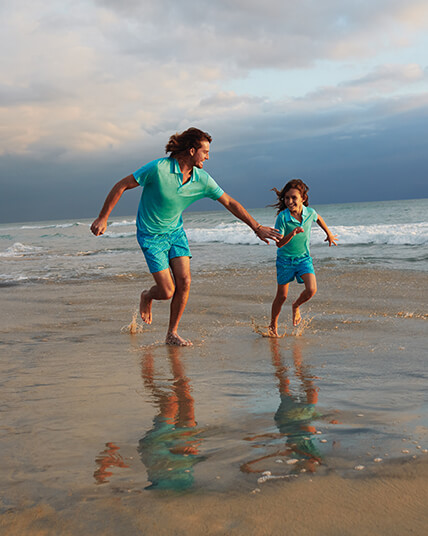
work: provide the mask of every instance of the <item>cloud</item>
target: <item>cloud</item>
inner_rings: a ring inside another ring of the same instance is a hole
[[[122,37],[123,49],[140,57],[152,55],[162,61],[176,61],[183,63],[203,61],[208,64],[221,64],[227,69],[246,70],[258,68],[283,68],[306,67],[321,59],[356,58],[372,56],[396,42],[397,29],[402,39],[412,40],[412,31],[415,26],[419,29],[428,27],[426,2],[412,0],[403,5],[402,0],[379,0],[375,2],[347,0],[304,0],[300,2],[277,0],[256,1],[242,0],[219,0],[207,3],[194,0],[146,2],[116,2],[112,0],[98,0],[97,4],[117,15],[118,20],[128,20],[128,35]]]
[[[248,95],[235,95],[222,89],[223,82],[252,70],[271,68],[307,68],[321,59],[340,57],[353,58],[373,55],[379,46],[389,46],[392,32],[400,27],[403,34],[415,27],[420,28],[426,11],[424,3],[414,0],[403,6],[400,0],[379,0],[375,3],[338,0],[291,2],[268,0],[262,3],[254,0],[219,0],[208,3],[192,0],[147,2],[102,0],[77,2],[70,7],[60,2],[49,2],[17,0],[3,7],[2,39],[9,53],[2,56],[0,74],[0,144],[0,154],[59,155],[71,158],[79,152],[99,152],[120,150],[126,145],[149,143],[153,136],[186,127],[189,122],[203,123],[236,107],[241,116],[252,108],[266,111],[275,106],[262,96],[252,101]],[[336,87],[321,88],[302,100],[313,109],[329,102],[339,102],[369,98],[375,89],[385,91],[416,80],[421,69],[416,65],[381,70]]]
[[[427,115],[427,66],[418,58],[390,60],[396,51],[414,50],[424,42],[428,21],[428,4],[419,0],[336,1],[232,0],[195,1],[82,0],[72,3],[17,0],[0,4],[0,39],[4,53],[0,59],[0,156],[3,181],[9,175],[25,182],[32,194],[32,177],[73,184],[88,165],[94,182],[100,183],[110,171],[121,173],[161,153],[170,133],[195,125],[214,134],[213,152],[224,156],[235,150],[242,151],[251,161],[266,164],[294,143],[301,144],[295,155],[304,153],[303,146],[316,147],[319,140],[341,140],[382,139],[390,123],[403,116],[410,122]],[[283,74],[286,81],[305,72],[310,78],[313,65],[320,69],[326,64],[339,73],[332,83],[323,85],[315,78],[309,91],[301,91],[298,97],[270,98],[261,91],[230,91],[229,81],[261,76],[268,70]],[[11,205],[13,196],[10,190],[3,203]]]

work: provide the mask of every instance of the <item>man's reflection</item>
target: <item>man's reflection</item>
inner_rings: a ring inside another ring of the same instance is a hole
[[[194,400],[191,394],[191,388],[180,359],[181,347],[169,346],[168,352],[173,378],[171,385],[167,388],[158,386],[155,379],[153,352],[149,349],[145,351],[142,361],[142,376],[145,386],[151,393],[159,412],[153,419],[153,426],[139,442],[138,452],[146,468],[151,485],[145,489],[165,489],[182,490],[190,488],[194,481],[193,466],[206,458],[198,453],[202,440],[199,436],[201,431],[197,428],[194,412]]]
[[[293,458],[299,460],[294,467],[299,470],[303,469],[314,472],[321,461],[321,457],[312,436],[316,433],[316,429],[312,422],[322,416],[316,412],[315,406],[318,400],[318,390],[313,382],[314,377],[310,373],[309,368],[303,364],[301,350],[299,343],[295,341],[292,351],[295,375],[299,382],[298,392],[294,394],[290,388],[290,380],[287,366],[283,366],[279,339],[269,338],[273,364],[278,382],[280,398],[280,404],[274,416],[275,423],[280,434],[263,434],[246,438],[251,441],[259,439],[268,438],[275,440],[284,438],[286,443],[278,448],[274,452],[251,461],[240,467],[243,472],[260,472],[252,468],[253,465],[263,460],[274,457],[288,459]]]
[[[122,457],[119,453],[119,447],[112,442],[108,442],[105,449],[97,456],[95,461],[98,467],[94,473],[94,477],[98,485],[99,484],[103,484],[109,482],[108,478],[112,476],[113,472],[108,470],[114,467],[127,468],[129,467],[124,461]]]

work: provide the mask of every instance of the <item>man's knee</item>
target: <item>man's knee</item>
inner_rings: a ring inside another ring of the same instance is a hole
[[[166,284],[162,285],[158,285],[158,295],[160,300],[168,300],[172,298],[174,294],[175,290],[175,288],[173,284]]]
[[[188,274],[184,274],[177,277],[176,277],[175,281],[176,287],[178,291],[187,291],[190,289],[191,281],[191,276],[189,272]]]

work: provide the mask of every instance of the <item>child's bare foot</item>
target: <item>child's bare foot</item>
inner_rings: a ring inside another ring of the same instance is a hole
[[[140,302],[140,314],[142,319],[145,323],[150,324],[152,323],[152,299],[148,297],[149,291],[146,290],[141,293]]]
[[[279,338],[279,333],[278,335],[277,327],[272,325],[271,324],[268,328],[268,336],[274,338]]]
[[[301,321],[301,316],[299,306],[295,306],[295,301],[292,305],[293,327],[294,325],[295,327],[299,325]]]
[[[166,337],[165,344],[175,346],[193,346],[193,343],[190,341],[185,339],[178,335],[178,333],[174,332],[168,332],[167,336]]]

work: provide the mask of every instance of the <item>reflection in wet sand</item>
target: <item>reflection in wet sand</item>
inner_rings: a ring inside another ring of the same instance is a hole
[[[153,418],[153,426],[140,441],[138,449],[141,459],[146,467],[148,478],[152,484],[145,489],[161,489],[180,490],[189,489],[194,483],[194,466],[206,458],[198,453],[202,439],[195,419],[194,408],[194,400],[191,394],[191,387],[180,358],[181,348],[172,346],[168,350],[173,378],[169,388],[161,388],[155,381],[154,360],[152,350],[146,349],[142,361],[142,375],[145,387],[150,391],[154,402],[160,412]]]
[[[94,477],[98,485],[109,482],[108,478],[112,476],[113,472],[107,469],[114,467],[124,468],[128,468],[129,466],[125,464],[122,457],[119,453],[119,447],[112,442],[108,442],[105,449],[98,455],[95,461],[99,468],[94,472]]]
[[[247,437],[247,441],[255,441],[264,440],[262,448],[274,451],[245,463],[241,467],[242,472],[262,472],[260,462],[275,457],[277,462],[285,462],[293,467],[292,472],[305,471],[315,472],[317,467],[321,462],[321,455],[313,439],[316,429],[312,422],[322,417],[315,409],[318,398],[318,390],[313,381],[315,377],[311,375],[309,367],[303,363],[300,342],[294,342],[292,349],[295,376],[298,381],[299,388],[297,393],[293,393],[290,387],[290,375],[289,368],[282,363],[280,340],[276,338],[269,339],[275,375],[278,380],[278,386],[280,397],[280,404],[274,416],[274,421],[280,433],[263,434]]]

